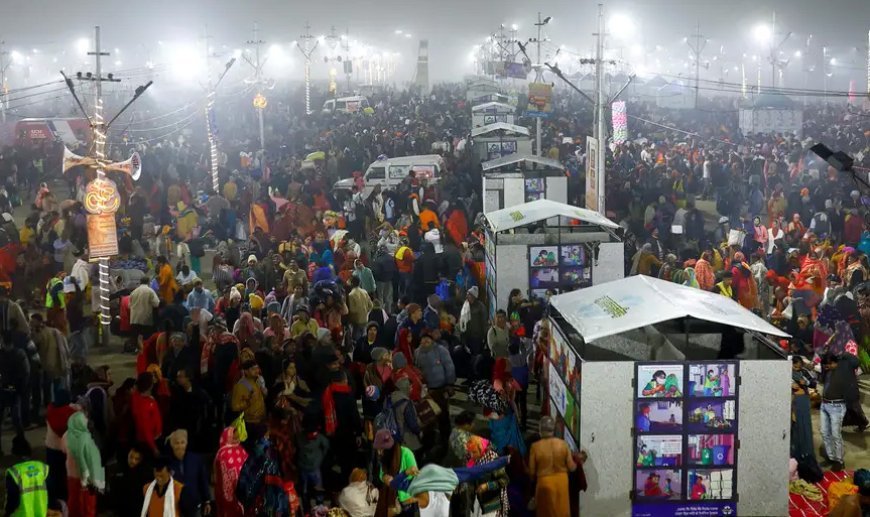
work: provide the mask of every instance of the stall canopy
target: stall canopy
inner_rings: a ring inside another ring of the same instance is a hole
[[[781,337],[789,336],[729,298],[718,294],[646,276],[639,275],[598,285],[552,297],[549,304],[589,343],[599,339],[667,321],[684,318],[691,318]]]
[[[515,168],[523,169],[525,164],[532,164],[531,169],[538,165],[542,166],[540,169],[548,168],[560,170],[565,170],[559,161],[535,155],[521,154],[515,153],[504,156],[482,163],[482,170],[485,172],[491,170],[514,165],[518,166]]]
[[[615,229],[619,226],[597,212],[545,199],[542,199],[492,212],[484,215],[492,232],[496,233],[513,229],[556,217],[562,217],[601,226],[606,228]]]
[[[528,136],[530,133],[528,128],[504,122],[497,122],[488,125],[472,129],[471,136],[473,137],[477,137],[498,131],[505,131]]]
[[[497,110],[495,111],[501,110],[507,113],[512,113],[516,111],[516,108],[508,104],[497,102],[488,102],[478,105],[472,107],[472,112],[479,112],[486,111],[492,109]]]

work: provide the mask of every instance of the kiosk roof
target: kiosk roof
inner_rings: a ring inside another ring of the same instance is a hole
[[[563,217],[588,223],[612,229],[618,228],[619,226],[597,212],[545,199],[506,208],[485,214],[491,230],[496,233],[524,226],[555,217]]]
[[[642,275],[638,275],[551,297],[550,303],[563,317],[587,342],[675,319],[692,318],[735,327],[781,337],[789,336],[731,299],[718,294]]]
[[[476,137],[501,130],[528,136],[530,133],[528,128],[504,122],[498,122],[488,125],[475,128],[472,129],[471,136]]]
[[[504,156],[482,163],[482,170],[487,171],[498,168],[516,164],[523,162],[527,162],[541,165],[545,167],[564,171],[564,167],[559,161],[535,155],[514,153],[509,155]]]

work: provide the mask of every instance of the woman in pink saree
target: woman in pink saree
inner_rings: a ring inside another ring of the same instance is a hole
[[[217,517],[243,517],[245,508],[237,501],[235,493],[240,471],[247,458],[248,454],[241,445],[233,427],[227,427],[221,434],[218,451],[214,460],[215,483],[215,493],[217,513]]]

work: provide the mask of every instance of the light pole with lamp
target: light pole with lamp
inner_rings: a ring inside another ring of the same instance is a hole
[[[304,81],[305,79],[305,105],[306,115],[311,115],[310,98],[310,80],[311,58],[320,41],[310,34],[310,24],[306,23],[305,27],[306,33],[300,36],[297,43],[297,47],[305,58]]]

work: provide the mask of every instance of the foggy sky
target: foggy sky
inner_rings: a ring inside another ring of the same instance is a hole
[[[217,43],[240,47],[251,37],[252,22],[258,21],[263,41],[286,44],[298,38],[306,21],[310,21],[313,34],[327,34],[333,24],[340,33],[349,28],[351,36],[402,54],[403,71],[409,74],[416,57],[418,39],[427,38],[430,43],[430,74],[434,80],[456,79],[469,72],[468,51],[501,24],[519,23],[521,39],[532,37],[537,11],[554,18],[546,33],[555,44],[565,44],[584,53],[591,48],[596,21],[596,1],[582,0],[501,1],[487,0],[313,0],[146,0],[139,2],[112,0],[0,0],[0,38],[6,41],[7,48],[29,48],[42,45],[71,46],[76,39],[91,34],[93,25],[103,25],[106,46],[126,48],[154,45],[156,40],[188,39],[195,42],[207,25]],[[863,67],[866,59],[867,31],[870,27],[870,0],[733,0],[720,2],[709,0],[638,0],[606,2],[607,13],[625,13],[639,22],[639,43],[648,46],[660,45],[688,53],[682,38],[692,32],[700,21],[702,34],[711,39],[708,51],[726,45],[726,53],[752,47],[751,28],[760,21],[768,21],[775,9],[779,28],[794,32],[789,46],[793,49],[803,45],[810,32],[818,45],[826,44],[845,55],[850,46],[858,64]],[[393,34],[397,28],[414,34],[411,40]],[[848,72],[863,81],[867,74],[857,70]]]

